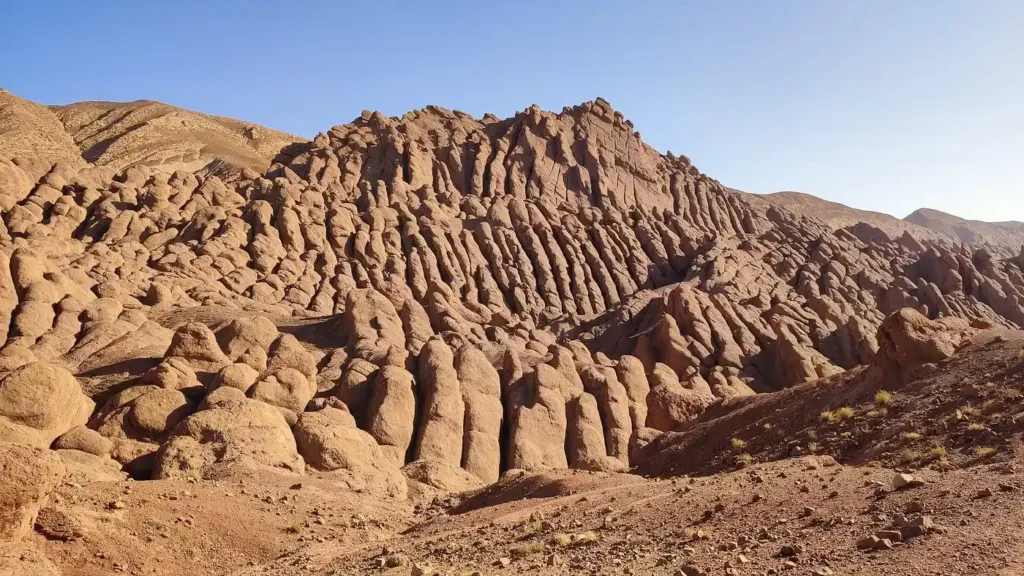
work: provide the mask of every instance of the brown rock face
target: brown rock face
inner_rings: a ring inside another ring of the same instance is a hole
[[[533,106],[504,121],[431,107],[396,118],[370,112],[298,145],[218,119],[180,114],[151,103],[87,104],[54,110],[21,106],[5,95],[0,104],[21,119],[16,135],[66,129],[58,139],[16,142],[0,131],[0,439],[60,450],[64,459],[101,471],[111,458],[136,477],[214,477],[234,467],[301,473],[309,465],[354,487],[384,485],[386,494],[401,495],[401,468],[412,482],[443,489],[493,482],[508,468],[620,470],[656,437],[744,403],[753,394],[779,391],[866,365],[877,378],[896,379],[951,355],[972,326],[999,329],[1024,327],[1024,260],[1019,246],[954,244],[934,235],[889,234],[871,223],[836,226],[728,190],[681,157],[659,154],[602,98],[552,114]],[[245,169],[200,169],[215,151],[199,145],[217,131]],[[174,135],[174,154],[142,153],[158,134]],[[191,130],[158,129],[169,114],[191,124]],[[112,112],[138,124],[135,131],[101,121]],[[66,160],[89,153],[94,165]]]
[[[58,486],[65,476],[65,469],[58,456],[48,451],[23,445],[0,442],[0,544],[22,538],[30,532],[37,513],[44,504],[49,494]]]

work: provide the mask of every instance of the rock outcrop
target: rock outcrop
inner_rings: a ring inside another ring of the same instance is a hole
[[[448,491],[494,482],[508,469],[624,470],[651,440],[760,393],[784,390],[865,365],[879,378],[895,380],[953,353],[964,335],[978,328],[1024,327],[1024,260],[1020,248],[952,243],[940,237],[891,236],[866,224],[840,228],[734,193],[695,168],[686,157],[656,153],[608,102],[599,99],[552,114],[534,106],[503,120],[430,107],[395,118],[372,112],[268,156],[269,137],[239,136],[265,164],[225,172],[193,168],[190,144],[183,162],[147,162],[128,140],[116,139],[105,153],[98,149],[97,110],[116,109],[143,120],[138,134],[150,134],[150,104],[56,110],[79,146],[95,152],[94,163],[0,158],[0,440],[54,449],[81,474],[129,473],[136,478],[211,478],[247,469],[324,474],[352,488],[402,497],[407,481]],[[237,128],[213,118],[194,120],[199,131]],[[55,129],[54,119],[36,108],[32,123]],[[68,152],[68,141],[58,141],[54,154]]]

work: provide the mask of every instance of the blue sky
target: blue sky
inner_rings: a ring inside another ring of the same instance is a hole
[[[466,2],[312,1],[290,3],[234,0],[159,2],[6,1],[3,9],[4,33],[0,38],[0,85],[23,97],[49,104],[86,100],[154,99],[204,112],[235,117],[309,137],[352,119],[367,107],[394,115],[432,103],[480,115],[487,111],[506,117],[535,103],[552,110],[602,96],[631,119],[652,147],[689,155],[700,169],[731,187],[757,192],[797,190],[854,206],[903,216],[922,205],[983,220],[1024,219],[1024,3],[1017,0],[841,0],[575,1]]]

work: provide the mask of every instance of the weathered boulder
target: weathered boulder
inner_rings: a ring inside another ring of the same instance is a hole
[[[73,375],[65,369],[57,365],[43,362],[36,362],[18,368],[0,380],[0,441],[20,442],[44,448],[49,446],[57,437],[74,427],[85,424],[95,405],[93,401],[83,394],[82,389]]]
[[[484,482],[465,469],[446,463],[433,460],[419,460],[405,466],[400,470],[409,480],[430,486],[443,492],[462,492],[483,486]]]
[[[309,466],[318,470],[329,472],[355,490],[402,498],[406,496],[406,485],[398,467],[393,460],[385,455],[371,435],[357,427],[354,418],[346,410],[329,406],[320,411],[303,413],[295,427],[295,438],[299,451]]]
[[[64,479],[66,471],[59,457],[50,451],[22,444],[14,444],[0,441],[0,543],[17,540],[29,534],[36,515],[50,494]]]
[[[84,452],[98,456],[105,457],[109,456],[113,448],[113,444],[111,440],[105,437],[95,430],[82,426],[78,426],[71,429],[56,439],[53,445],[53,449],[72,450]]]
[[[196,372],[215,373],[231,361],[220,348],[213,332],[204,324],[197,322],[191,322],[176,329],[170,345],[166,352],[165,357],[179,357],[185,360]]]
[[[311,381],[303,374],[294,368],[283,367],[263,373],[249,392],[249,396],[278,408],[290,424],[294,424],[316,392],[315,382]]]
[[[101,435],[110,438],[118,438],[157,443],[162,442],[178,423],[195,410],[195,406],[180,390],[153,387],[147,386],[148,390],[144,393],[119,406],[90,423]]]
[[[874,373],[882,375],[889,374],[901,377],[922,364],[939,362],[952,356],[956,351],[957,345],[963,336],[975,332],[965,322],[947,318],[943,321],[933,321],[913,309],[904,308],[888,316],[878,329],[878,339],[879,349],[871,365]]]
[[[283,415],[274,407],[259,401],[248,399],[232,399],[217,403],[188,417],[177,426],[168,440],[159,448],[154,469],[154,478],[187,478],[210,479],[234,469],[268,469],[291,474],[303,474],[304,464],[296,450],[295,439]]]
[[[249,318],[235,318],[217,330],[215,336],[220,347],[229,358],[236,361],[247,350],[252,346],[267,351],[274,340],[278,338],[278,329],[272,321],[262,316],[256,316]]]
[[[670,431],[675,429],[685,422],[697,417],[710,403],[709,399],[699,392],[683,387],[674,371],[664,364],[658,363],[651,375],[652,386],[647,398],[648,411],[646,427],[652,428],[663,431]]]

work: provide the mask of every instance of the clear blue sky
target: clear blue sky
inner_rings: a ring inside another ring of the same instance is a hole
[[[86,100],[154,99],[209,113],[235,117],[309,137],[356,117],[364,107],[395,115],[432,103],[480,115],[489,111],[505,117],[534,103],[552,111],[602,95],[629,118],[654,148],[688,154],[699,168],[729,186],[756,192],[799,190],[854,206],[904,216],[921,205],[984,220],[1024,219],[1024,0],[735,0],[602,2],[598,0],[346,2],[176,1],[5,1],[0,18],[0,85],[23,97],[49,104]]]

